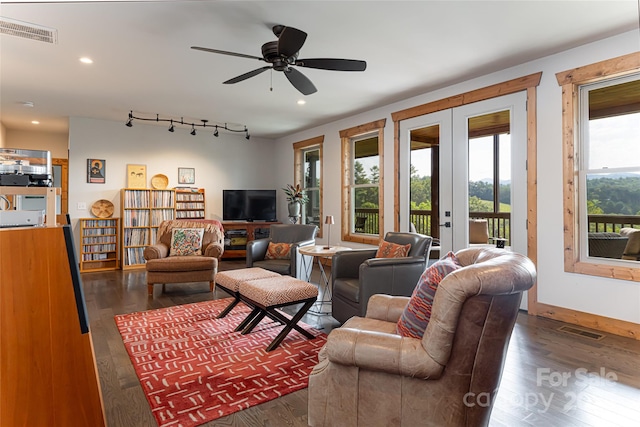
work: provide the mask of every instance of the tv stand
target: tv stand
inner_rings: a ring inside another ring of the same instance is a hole
[[[279,222],[251,221],[240,221],[226,222],[221,222],[225,231],[224,244],[224,252],[221,258],[246,258],[246,246],[249,241],[269,237],[270,227],[273,224],[279,224]]]

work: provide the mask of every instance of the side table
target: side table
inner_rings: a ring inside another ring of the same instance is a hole
[[[321,294],[320,298],[308,312],[321,315],[331,315],[330,307],[332,302],[331,285],[330,277],[327,276],[325,268],[328,262],[336,252],[347,250],[351,250],[351,248],[342,246],[332,246],[328,248],[322,245],[316,245],[314,246],[305,246],[298,249],[300,254],[312,257],[311,266],[304,265],[304,270],[311,272],[314,259],[318,265],[321,277],[321,281],[318,285],[318,289]],[[303,257],[303,263],[307,263],[306,258]],[[325,306],[329,307],[326,311]],[[311,278],[309,274],[309,282]]]

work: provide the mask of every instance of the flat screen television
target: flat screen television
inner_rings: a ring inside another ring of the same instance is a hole
[[[228,221],[266,221],[268,222],[277,220],[276,209],[276,190],[223,190],[223,220]]]

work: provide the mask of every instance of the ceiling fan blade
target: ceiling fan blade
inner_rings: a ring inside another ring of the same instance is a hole
[[[193,46],[190,48],[197,50],[213,53],[228,55],[233,56],[246,58],[251,59],[255,59],[259,60],[264,61],[264,59],[260,57],[249,55],[238,53],[226,51],[201,47]]]
[[[284,74],[293,86],[304,95],[309,95],[314,93],[318,90],[316,88],[310,80],[300,72],[293,68],[289,68],[284,70]]]
[[[301,48],[304,44],[307,37],[307,33],[292,27],[284,27],[279,35],[278,44],[278,53],[288,58],[295,55]]]
[[[367,65],[365,61],[346,59],[324,58],[314,58],[312,59],[300,59],[295,61],[296,66],[319,69],[341,71],[364,71]]]
[[[257,75],[267,70],[272,68],[272,66],[266,66],[260,68],[241,75],[223,82],[223,84],[234,84],[242,81]]]

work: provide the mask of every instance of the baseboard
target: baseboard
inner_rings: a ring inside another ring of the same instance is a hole
[[[638,340],[640,340],[640,324],[620,320],[564,308],[540,303],[537,303],[536,312],[537,316],[548,318],[605,332]]]

